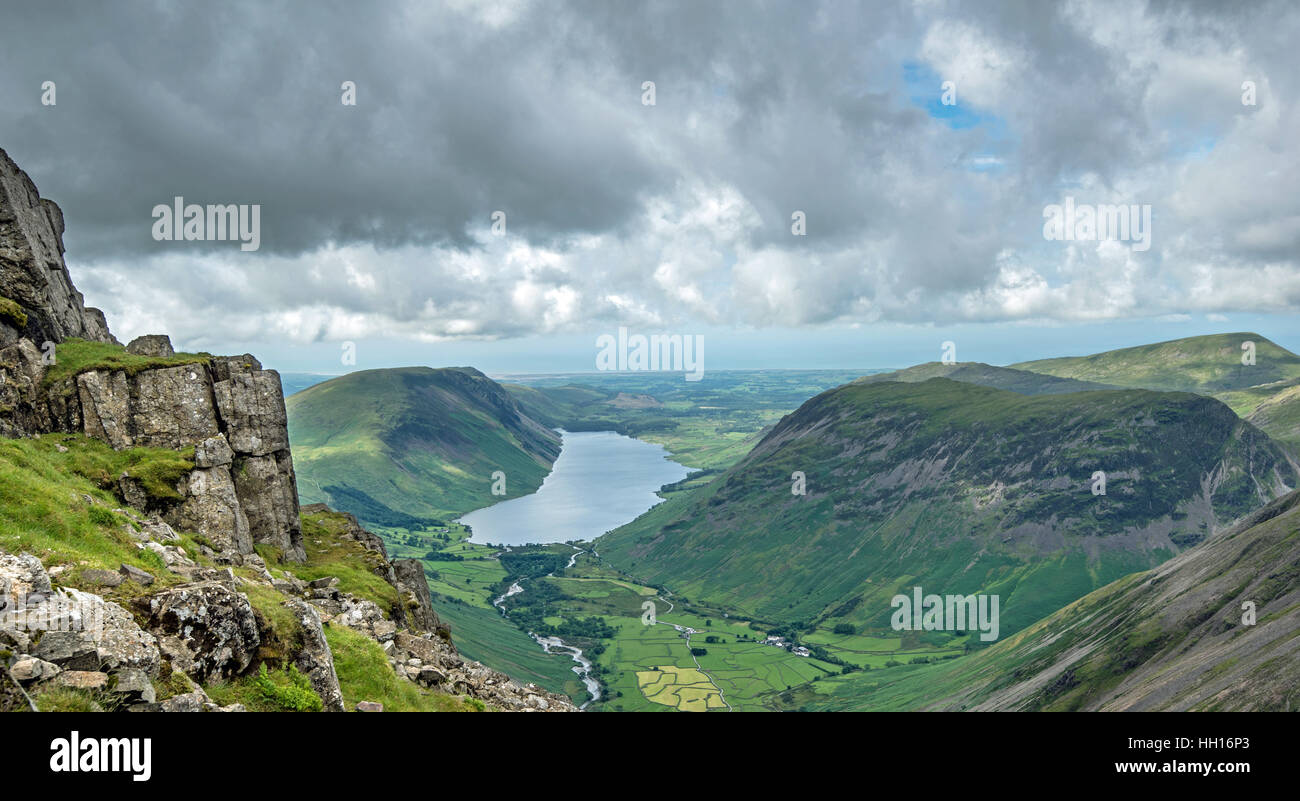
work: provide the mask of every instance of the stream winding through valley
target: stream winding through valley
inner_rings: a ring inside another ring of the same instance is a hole
[[[510,546],[565,542],[590,542],[609,531],[630,522],[663,500],[656,494],[661,486],[684,479],[692,470],[669,459],[665,448],[612,432],[561,432],[563,446],[551,472],[536,492],[468,513],[459,520],[471,528],[470,542]],[[601,698],[601,683],[592,675],[594,666],[581,649],[553,636],[543,637],[530,630],[529,634],[546,653],[568,653],[576,664],[573,671],[579,676],[591,697],[579,708],[584,709]],[[491,603],[505,616],[505,600],[526,591],[518,580]],[[565,568],[573,567],[578,556],[589,551],[573,546],[574,551]]]

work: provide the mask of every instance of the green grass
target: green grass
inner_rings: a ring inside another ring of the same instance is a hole
[[[388,616],[399,601],[396,589],[374,571],[383,563],[383,557],[365,548],[359,543],[341,536],[347,524],[343,515],[331,511],[300,515],[307,561],[289,566],[295,576],[306,581],[328,577],[338,577],[340,590],[375,602]],[[278,558],[268,547],[260,546],[264,558]]]
[[[1130,547],[1111,537],[1127,531],[1168,530],[1177,545],[1187,545],[1265,502],[1257,487],[1297,478],[1281,450],[1217,401],[1189,394],[1123,390],[1029,396],[936,377],[920,383],[854,383],[820,395],[783,420],[742,462],[692,493],[671,493],[663,504],[599,540],[599,552],[615,566],[647,584],[664,584],[677,593],[757,619],[788,622],[827,621],[838,606],[858,601],[842,622],[886,628],[893,593],[918,583],[941,594],[1000,591],[1005,635],[1125,573],[1147,568],[1173,555],[1155,533],[1146,545]],[[1203,477],[1223,466],[1223,481],[1212,494],[1213,517],[1194,509]],[[1106,497],[1091,495],[1089,478],[1098,468],[1112,474]],[[1060,542],[1048,548],[1023,534],[1034,527],[1050,529]],[[791,495],[792,472],[806,472],[808,495]]]
[[[423,689],[411,682],[400,678],[393,671],[381,646],[363,635],[341,626],[327,626],[325,632],[332,654],[346,708],[352,710],[360,700],[382,703],[385,711],[450,712],[483,711],[483,704],[475,699],[455,696]]]
[[[42,712],[67,712],[82,713],[111,711],[112,703],[105,693],[94,692],[72,688],[56,687],[48,687],[37,691],[33,696],[37,709]],[[22,709],[28,709],[25,705]]]
[[[125,506],[106,488],[113,486],[110,477],[126,465],[145,466],[159,474],[176,466],[180,457],[169,451],[139,448],[116,452],[105,444],[81,435],[46,435],[38,439],[0,439],[0,548],[12,553],[31,552],[48,567],[64,564],[80,568],[116,569],[124,562],[150,572],[164,584],[172,580],[155,553],[138,549],[126,517],[111,510]],[[115,590],[128,593],[135,585],[128,581]],[[79,570],[74,570],[64,580],[75,585]],[[182,544],[194,549],[192,539],[183,539]],[[68,449],[66,453],[57,450],[60,445]]]
[[[144,370],[192,364],[209,364],[212,357],[207,353],[178,353],[171,357],[140,356],[128,353],[124,346],[107,343],[71,338],[57,344],[55,351],[56,363],[47,369],[43,383],[49,388],[82,373],[95,370],[122,371],[129,375],[134,375]],[[72,385],[69,381],[67,391],[72,391]]]
[[[1103,352],[1087,356],[1046,359],[1015,364],[1010,367],[1061,377],[1129,387],[1171,391],[1186,391],[1208,394],[1300,377],[1300,357],[1254,332],[1241,332],[1193,337]],[[1248,341],[1256,343],[1256,359],[1253,365],[1242,365],[1242,344]]]
[[[272,671],[262,662],[256,672],[239,678],[231,682],[209,686],[206,691],[213,701],[222,706],[240,703],[252,712],[319,712],[323,707],[322,700],[312,687],[308,678],[291,665],[287,668]]]

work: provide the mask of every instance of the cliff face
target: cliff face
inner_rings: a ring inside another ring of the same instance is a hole
[[[57,432],[85,433],[120,450],[138,446],[179,450],[194,448],[194,468],[177,485],[178,502],[150,499],[132,475],[118,476],[122,496],[143,511],[156,512],[173,525],[202,535],[216,548],[247,556],[256,544],[274,545],[289,562],[304,559],[298,511],[298,498],[280,378],[250,355],[223,357],[196,356],[191,363],[177,358],[166,335],[138,337],[122,353],[139,358],[129,369],[91,362],[78,367],[74,374],[51,381],[50,370],[73,339],[117,345],[99,310],[84,307],[82,296],[72,284],[62,257],[63,217],[55,203],[41,198],[29,178],[0,149],[0,296],[12,302],[0,323],[0,435],[19,436]],[[140,367],[139,360],[157,359],[158,367]]]
[[[104,342],[115,342],[100,310],[85,307],[83,296],[74,288],[63,259],[64,215],[54,202],[41,198],[30,178],[0,148],[0,284],[5,296],[22,306],[28,319],[18,333],[40,345],[46,341],[61,342],[71,337]]]
[[[461,658],[434,611],[423,567],[415,560],[389,561],[383,542],[348,516],[319,505],[300,510],[280,377],[251,355],[176,354],[163,334],[140,337],[123,347],[113,338],[100,311],[85,307],[63,264],[63,220],[56,204],[40,198],[30,179],[0,150],[0,438],[0,565],[0,709],[38,706],[68,690],[95,708],[141,711],[186,711],[301,708],[308,688],[324,711],[383,709],[382,697],[396,708],[575,711],[570,701]]]

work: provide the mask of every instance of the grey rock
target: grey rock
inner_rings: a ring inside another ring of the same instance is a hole
[[[383,704],[379,702],[361,701],[357,703],[355,708],[357,712],[383,712],[384,710]]]
[[[114,587],[120,585],[125,579],[120,573],[108,570],[96,569],[82,570],[81,577],[82,582],[92,585],[101,586]]]
[[[104,690],[109,684],[109,675],[101,671],[85,670],[68,670],[60,673],[56,680],[59,685],[70,688],[91,691]]]
[[[64,248],[62,240],[64,222],[61,210],[52,201],[41,199],[33,181],[0,149],[0,283],[6,296],[20,304],[27,313],[28,321],[22,334],[37,342],[48,340],[60,342],[72,336],[96,341],[114,342],[101,313],[84,306],[83,296],[73,286],[63,258]]]
[[[151,675],[156,674],[159,664],[159,652],[153,636],[142,630],[130,613],[117,604],[90,593],[65,587],[36,606],[28,604],[28,620],[38,620],[50,628],[33,637],[32,654],[58,665],[66,670],[116,670],[122,668],[138,668]]]
[[[29,636],[23,631],[18,628],[10,626],[0,626],[0,647],[15,653],[25,653],[30,649],[31,641]],[[4,603],[4,598],[0,596],[0,603]]]
[[[316,609],[308,603],[296,599],[287,601],[283,604],[294,612],[302,626],[302,645],[294,656],[293,661],[298,670],[308,677],[313,687],[322,699],[324,711],[345,711],[344,701],[335,670],[332,653],[326,640],[320,616]]]
[[[15,680],[21,683],[49,680],[57,676],[61,671],[58,665],[36,657],[24,655],[19,657],[9,668],[11,674]]]
[[[407,626],[418,631],[434,631],[441,623],[432,607],[431,594],[423,566],[418,560],[412,559],[393,560],[392,565],[396,579],[396,587],[402,600]]]
[[[195,447],[195,463],[197,467],[206,468],[232,464],[234,453],[224,435],[219,434],[203,441]]]
[[[156,699],[156,691],[148,675],[142,670],[130,668],[125,668],[116,672],[113,677],[116,681],[112,688],[112,692],[122,697],[124,702],[128,704],[140,703],[153,704]]]
[[[295,477],[290,453],[286,450],[262,456],[237,457],[232,469],[236,493],[247,518],[249,529],[254,542],[274,546],[280,550],[284,559],[297,562],[305,561],[305,550],[303,546]]]
[[[287,416],[279,375],[276,371],[260,370],[231,372],[230,379],[216,381],[213,387],[217,408],[225,425],[230,447],[240,455],[263,456],[288,449]]]
[[[201,684],[227,680],[242,672],[249,666],[261,642],[255,614],[247,597],[218,582],[208,581],[174,587],[137,602],[147,620],[147,627],[157,636],[159,650],[169,658],[174,668],[181,670]]]
[[[168,336],[163,334],[151,334],[138,337],[130,341],[126,347],[128,353],[136,355],[154,357],[174,357],[175,352]]]
[[[254,547],[248,519],[238,496],[229,466],[194,469],[182,484],[183,503],[165,512],[164,518],[174,527],[195,532],[206,538],[221,550],[229,550],[239,553],[251,553]]]
[[[147,572],[139,568],[124,563],[120,565],[119,572],[125,578],[143,586],[150,586],[155,580],[154,576]]]
[[[211,699],[200,689],[191,692],[174,696],[159,703],[160,711],[167,712],[205,712],[205,705],[211,703]]]

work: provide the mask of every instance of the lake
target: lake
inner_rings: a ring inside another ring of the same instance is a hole
[[[611,432],[562,432],[562,450],[551,471],[537,492],[469,513],[459,520],[472,528],[471,542],[510,545],[590,540],[631,521],[662,500],[655,493],[662,485],[682,480],[691,470],[671,460],[663,447]]]

